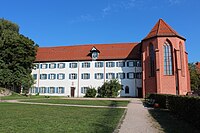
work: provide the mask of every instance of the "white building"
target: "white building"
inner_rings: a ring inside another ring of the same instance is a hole
[[[118,44],[105,44],[87,45],[71,46],[57,47],[39,48],[36,59],[35,63],[37,67],[31,72],[35,80],[34,88],[31,88],[30,93],[34,95],[35,94],[39,93],[40,95],[57,96],[82,97],[86,95],[85,94],[87,87],[93,87],[97,88],[103,85],[103,83],[109,80],[113,79],[117,79],[121,84],[123,88],[120,93],[120,96],[135,97],[141,96],[141,90],[142,86],[141,75],[142,68],[141,67],[141,61],[134,56],[138,54],[133,53],[133,49],[138,49],[134,43],[123,43]]]

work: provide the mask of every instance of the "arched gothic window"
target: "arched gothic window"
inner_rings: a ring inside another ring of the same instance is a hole
[[[183,45],[180,43],[179,42],[180,55],[181,66],[181,70],[182,76],[185,76],[185,72],[184,69],[185,71],[184,62],[184,54]]]
[[[149,49],[150,63],[150,76],[153,77],[155,76],[155,50],[153,44],[150,44]]]
[[[164,46],[163,44],[164,52],[164,75],[173,75],[172,59],[172,49],[171,45],[167,42],[165,42]]]

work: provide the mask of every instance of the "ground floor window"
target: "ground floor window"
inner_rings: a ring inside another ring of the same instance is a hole
[[[55,87],[49,87],[49,93],[52,93],[50,94],[55,93]]]
[[[81,87],[81,93],[85,94],[87,92],[88,88],[89,87]]]
[[[46,93],[46,87],[40,87],[39,89],[39,93]]]
[[[64,87],[58,87],[57,90],[58,93],[60,94],[64,93]]]

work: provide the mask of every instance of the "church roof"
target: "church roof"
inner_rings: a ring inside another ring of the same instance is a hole
[[[164,37],[168,36],[166,37],[172,37],[170,36],[174,37],[178,37],[184,40],[185,40],[185,38],[181,36],[173,29],[164,21],[164,20],[160,19],[159,20],[152,29],[149,33],[143,40],[149,39],[155,37]]]
[[[75,61],[92,60],[90,52],[92,52],[90,50],[94,47],[100,51],[100,52],[99,56],[97,60],[108,60],[127,59],[140,59],[141,54],[140,51],[140,44],[136,43],[117,43],[113,44],[94,44],[82,45],[68,46],[48,47],[39,47],[37,52],[36,61],[34,62],[38,62],[57,61]]]

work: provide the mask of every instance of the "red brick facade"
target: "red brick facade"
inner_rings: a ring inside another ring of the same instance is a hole
[[[185,39],[182,37],[167,24],[161,19],[160,19],[157,24],[156,24],[148,35],[142,41],[142,51],[143,73],[143,96],[144,96],[149,93],[173,94],[184,95],[189,91],[190,91],[190,80],[188,68],[188,64],[187,53],[185,49]],[[171,46],[172,66],[172,74],[168,75],[167,75],[163,72],[165,71],[164,64],[164,46],[165,42]],[[154,64],[155,74],[152,76],[150,76],[151,70],[150,61],[151,63],[149,49],[150,45],[154,45],[155,59],[155,66]]]

